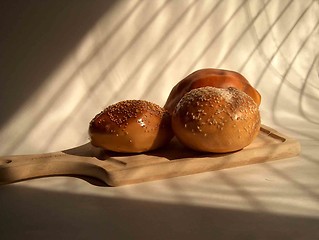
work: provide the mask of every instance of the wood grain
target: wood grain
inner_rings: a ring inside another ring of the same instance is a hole
[[[124,154],[108,152],[94,147],[89,143],[75,148],[59,152],[31,155],[23,155],[0,157],[0,184],[6,184],[34,178],[61,175],[82,175],[97,178],[102,181],[111,186],[116,186],[156,180],[211,171],[276,160],[295,156],[300,153],[300,145],[298,141],[283,135],[273,129],[263,125],[257,138],[248,146],[240,151],[224,154],[202,153],[192,151],[184,147],[174,138],[167,147],[158,150],[142,154]]]

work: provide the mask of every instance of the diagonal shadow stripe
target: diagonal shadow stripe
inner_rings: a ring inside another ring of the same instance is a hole
[[[135,35],[132,39],[121,52],[115,60],[111,63],[110,63],[108,67],[104,69],[95,82],[85,93],[79,100],[77,104],[69,114],[69,117],[66,117],[59,125],[57,129],[53,135],[46,142],[42,147],[42,151],[45,151],[51,143],[55,139],[62,133],[59,131],[73,120],[70,117],[77,113],[82,107],[94,90],[103,84],[103,81],[110,71],[112,69],[116,66],[125,55],[133,46],[142,35],[160,15],[163,11],[168,5],[172,0],[166,0],[155,12],[146,24],[141,27],[141,28]],[[135,79],[128,79],[125,84],[130,84],[129,82]]]
[[[314,27],[308,35],[303,41],[292,60],[290,62],[287,69],[283,75],[282,78],[285,82],[285,84],[295,91],[298,92],[300,91],[300,88],[292,83],[287,79],[287,75],[288,75],[298,57],[306,45],[312,38],[319,25],[319,20]],[[314,96],[306,93],[303,93],[303,96],[307,96],[309,98],[318,100],[318,96]],[[301,76],[299,73],[299,78],[302,80],[304,80],[304,76]],[[275,97],[277,98],[278,96],[276,93]],[[307,84],[308,86],[308,83]]]
[[[304,98],[306,94],[305,93],[306,86],[308,85],[308,80],[309,82],[310,75],[312,71],[316,66],[316,64],[319,58],[319,54],[317,54],[314,59],[310,67],[304,82],[301,89],[299,97],[299,111],[306,120],[314,124],[315,124],[319,125],[319,121],[315,121],[310,118],[305,112],[302,106],[302,103]],[[319,97],[317,96],[316,100],[319,102]],[[319,140],[319,137],[318,138]]]
[[[255,85],[257,88],[260,83],[262,79],[262,78],[268,69],[271,64],[273,59],[275,58],[277,54],[281,49],[281,48],[285,43],[293,31],[300,22],[305,15],[307,13],[314,2],[311,2],[304,10],[294,23],[293,25],[286,35],[283,39],[278,46],[276,50],[266,63],[264,68],[259,76]]]
[[[278,48],[278,44],[279,45],[277,40],[272,31],[270,34],[270,35],[277,49]],[[285,60],[287,65],[289,65],[289,61],[287,57],[285,56],[285,52],[279,51],[280,54],[283,60]],[[271,65],[268,67],[270,68],[280,76],[281,74],[276,68]],[[267,58],[267,57],[264,51],[263,50],[263,49],[258,50],[260,51],[266,62]],[[270,18],[268,12],[265,12],[265,15],[268,23],[270,22]],[[302,77],[297,71],[296,73],[301,79]],[[311,1],[314,3],[315,0]]]
[[[288,10],[290,6],[293,2],[293,0],[292,0],[290,1],[289,1],[278,15],[274,22],[270,25],[268,29],[263,35],[260,39],[257,40],[257,43],[254,48],[248,56],[247,58],[239,68],[238,71],[241,72],[242,72],[256,51],[259,50],[259,49],[261,45],[264,41],[268,35],[272,30],[275,25],[279,22],[284,13]],[[257,32],[255,29],[255,34],[257,37]]]
[[[138,9],[142,2],[143,1],[138,1],[124,16],[115,26],[110,32],[107,38],[104,39],[96,48],[78,67],[64,82],[56,91],[50,98],[39,113],[32,117],[38,122],[42,120],[45,117],[46,113],[50,111],[50,107],[59,99],[59,96],[63,90],[73,82],[74,82],[76,76],[86,65],[90,63],[93,58],[98,54],[100,50],[103,46],[107,45],[112,38],[121,28],[134,12]],[[22,144],[24,139],[33,131],[34,127],[34,120],[29,127],[25,128],[24,133],[21,133],[19,139],[16,139],[6,150],[7,153],[10,153],[14,149],[18,148]]]
[[[199,61],[205,56],[207,52],[218,38],[219,38],[222,33],[231,22],[234,21],[234,20],[236,16],[240,11],[243,6],[247,3],[247,1],[243,1],[233,13],[226,22],[221,28],[209,42],[204,48],[199,55],[193,62],[185,73],[185,76],[191,72]],[[236,40],[235,43],[237,42]]]
[[[229,49],[220,62],[218,63],[217,68],[220,68],[221,66],[231,54],[238,45],[238,43],[245,35],[251,28],[254,24],[257,19],[258,19],[261,14],[261,13],[265,12],[265,10],[268,5],[271,1],[272,0],[268,0],[264,5],[257,13],[252,19],[250,19],[249,23],[247,26],[233,44]]]
[[[272,106],[272,110],[273,115],[272,115],[274,123],[275,123],[285,129],[292,130],[299,133],[300,134],[305,135],[307,134],[303,132],[296,129],[291,129],[285,125],[281,124],[280,120],[277,117],[275,113],[276,111],[276,106],[278,105],[280,93],[282,89],[284,84],[288,85],[297,92],[301,90],[298,87],[297,87],[289,83],[287,77],[290,71],[298,57],[315,32],[319,24],[319,20],[307,37],[303,40],[302,44],[296,53],[285,73],[282,78],[282,80],[280,84],[276,90],[274,94],[274,102]],[[316,60],[315,58],[312,65],[309,69],[307,74],[306,79],[304,82],[304,86],[306,86],[305,84],[310,75],[311,71],[314,67],[314,64]],[[302,89],[299,96],[299,108],[302,106],[300,106],[302,99],[304,95]],[[307,135],[307,137],[312,138],[313,138],[313,136]],[[303,80],[303,77],[301,77],[301,80]]]
[[[275,37],[273,32],[271,32],[270,35],[277,49],[279,48],[279,45],[277,40],[276,37]],[[289,61],[290,62],[286,56],[285,57],[285,52],[283,51],[279,51],[279,52],[281,55],[282,59],[286,61],[287,65],[289,65]],[[270,18],[268,13],[266,10],[265,15],[268,23],[270,22]],[[268,67],[270,67],[275,71],[279,73],[279,75],[281,75],[277,69],[271,65]],[[263,51],[264,59],[267,59],[266,55]],[[316,3],[315,0],[312,0],[313,5],[314,4]],[[299,76],[301,78],[303,77],[296,72]],[[261,48],[260,51],[262,50]]]
[[[154,46],[136,66],[129,76],[128,75],[127,79],[134,79],[138,73],[139,71],[143,66],[160,47],[172,33],[176,28],[180,22],[195,5],[198,4],[199,0],[198,0],[191,2],[177,19],[168,29],[156,43]],[[125,84],[117,91],[111,94],[115,96],[119,95],[122,92],[126,92],[134,87],[135,82],[131,81],[129,81],[129,82]],[[150,85],[154,85],[152,81],[150,81]]]
[[[79,110],[88,97],[94,89],[98,87],[103,81],[109,70],[113,68],[121,59],[125,54],[135,43],[138,39],[146,30],[151,24],[155,20],[171,0],[166,0],[155,12],[147,23],[140,28],[140,29],[115,59],[114,61],[110,63],[108,67],[103,71],[96,81],[94,85],[91,86],[71,112],[69,116],[70,116]],[[18,148],[22,144],[24,139],[31,133],[34,128],[30,126],[24,133],[9,146],[6,152],[10,152],[14,149]],[[60,91],[57,92],[48,102],[43,110],[38,115],[33,118],[38,120],[36,121],[41,121],[45,116],[46,113],[50,110],[50,106],[57,100],[59,95],[60,95]],[[69,85],[67,80],[61,89],[61,91]],[[66,122],[64,121],[60,124],[59,129]],[[140,5],[134,5],[134,11]],[[57,131],[54,135],[58,135]],[[86,64],[90,62],[89,59]],[[125,22],[123,17],[123,23]],[[96,50],[95,53],[99,53]],[[75,76],[75,72],[74,74],[73,78]],[[51,140],[54,138],[53,136]],[[81,69],[77,70],[80,71]],[[102,45],[99,46],[102,47]],[[47,144],[44,145],[47,146]],[[93,54],[92,57],[93,59]]]
[[[191,31],[187,38],[185,40],[180,46],[178,49],[164,65],[159,72],[150,82],[151,82],[144,92],[144,93],[141,97],[142,99],[145,98],[148,93],[151,92],[154,87],[154,85],[153,83],[157,81],[166,70],[172,63],[182,52],[186,47],[187,45],[200,29],[201,29],[205,22],[209,20],[209,19],[214,13],[222,2],[222,0],[219,0],[217,4],[215,4],[213,8],[210,11],[196,26],[193,31]]]

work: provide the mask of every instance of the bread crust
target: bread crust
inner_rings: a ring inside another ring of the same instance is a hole
[[[194,150],[198,151],[222,153],[240,150],[250,144],[256,137],[260,129],[260,114],[257,105],[251,97],[245,93],[233,87],[225,88],[204,87],[194,89],[184,95],[177,105],[172,115],[172,127],[175,134],[181,143]]]
[[[142,100],[127,100],[111,105],[95,116],[90,123],[89,128],[89,137],[90,135],[92,145],[116,152],[135,153],[140,153],[156,149],[168,143],[171,139],[173,135],[171,127],[171,118],[168,112],[156,104]]]

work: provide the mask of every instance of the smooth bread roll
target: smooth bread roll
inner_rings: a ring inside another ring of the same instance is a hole
[[[220,88],[224,88],[233,87],[244,92],[250,96],[255,102],[259,107],[261,100],[261,96],[255,88],[251,86],[247,79],[239,73],[233,71],[218,69],[208,68],[198,70],[192,73],[176,84],[171,91],[167,100],[164,107],[166,109],[171,113],[173,112],[177,104],[184,95],[186,93],[193,89],[208,86]]]
[[[172,127],[175,134],[181,143],[194,150],[198,151],[222,153],[235,151],[243,148],[250,144],[257,135],[260,129],[260,116],[257,104],[249,95],[233,87],[225,88],[204,87],[194,89],[184,95],[177,105],[172,115]]]
[[[108,150],[117,152],[134,153],[140,153],[156,149],[168,143],[171,139],[173,135],[171,127],[171,118],[168,112],[156,104],[142,100],[127,100],[119,102],[108,107],[98,114],[94,118],[90,123],[89,129],[89,133],[92,145]]]

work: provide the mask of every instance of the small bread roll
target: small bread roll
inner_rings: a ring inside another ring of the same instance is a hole
[[[172,116],[172,127],[175,134],[181,143],[194,150],[198,151],[222,153],[235,151],[243,148],[250,144],[257,135],[260,129],[260,116],[258,106],[250,96],[243,92],[231,87],[226,89],[222,88],[208,87],[203,87],[194,89],[184,95],[177,105]]]
[[[179,101],[184,95],[186,93],[193,89],[208,86],[220,88],[224,88],[233,87],[244,92],[250,96],[255,102],[259,107],[261,100],[261,96],[255,88],[251,86],[247,79],[239,73],[233,71],[218,69],[209,68],[198,70],[192,73],[177,83],[171,91],[167,100],[164,107],[166,109],[171,113],[175,110],[174,109]]]
[[[171,139],[173,135],[171,127],[171,118],[168,112],[156,104],[142,100],[127,100],[119,102],[108,107],[94,117],[89,126],[89,133],[92,145],[108,150],[117,152],[134,153],[140,153],[156,149],[168,143]]]

